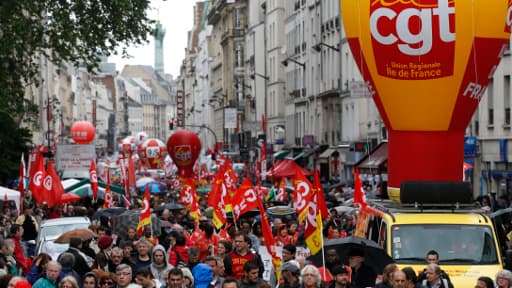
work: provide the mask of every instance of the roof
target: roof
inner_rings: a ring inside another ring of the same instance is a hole
[[[359,169],[363,168],[364,169],[377,169],[381,167],[381,165],[387,162],[388,156],[388,143],[386,142],[382,142],[369,154],[362,158],[356,165]]]
[[[330,148],[327,149],[319,155],[319,158],[326,158],[330,157],[333,153],[337,152],[336,149]]]

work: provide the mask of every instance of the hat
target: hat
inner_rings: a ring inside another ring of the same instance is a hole
[[[364,257],[364,250],[360,248],[356,247],[355,247],[351,249],[348,254],[348,257],[357,256]]]
[[[101,249],[106,249],[112,244],[113,240],[113,238],[107,235],[103,236],[102,235],[98,242],[98,247]]]
[[[289,261],[290,262],[286,262],[278,269],[281,271],[287,271],[297,275],[300,274],[300,270],[297,264]]]
[[[332,275],[335,276],[341,274],[349,274],[348,270],[347,270],[346,266],[342,265],[338,265],[340,266],[335,266],[332,270]]]

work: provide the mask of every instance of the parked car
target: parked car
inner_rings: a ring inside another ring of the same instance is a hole
[[[43,220],[40,226],[39,232],[37,237],[36,246],[36,255],[42,252],[48,253],[48,249],[55,249],[56,252],[50,251],[50,252],[54,253],[58,252],[59,254],[67,249],[68,244],[59,244],[53,243],[59,236],[65,232],[81,228],[88,228],[91,223],[88,217],[64,217],[62,218]]]

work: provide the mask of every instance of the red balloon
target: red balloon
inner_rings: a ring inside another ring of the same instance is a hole
[[[194,133],[190,131],[186,130],[180,130],[175,132],[168,138],[167,143],[167,150],[170,156],[178,168],[180,176],[185,177],[189,177],[193,176],[193,167],[201,149],[201,143],[199,137]]]
[[[165,144],[161,140],[157,139],[149,138],[141,144],[142,148],[138,151],[141,152],[142,149],[142,153],[147,164],[149,168],[154,169],[161,168],[161,160],[165,157],[167,152],[167,148]]]
[[[71,136],[75,143],[80,144],[87,144],[94,140],[95,134],[95,127],[90,122],[86,121],[78,121],[73,124],[71,128]]]

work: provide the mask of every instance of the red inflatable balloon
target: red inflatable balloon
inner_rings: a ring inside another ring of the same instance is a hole
[[[180,130],[175,132],[168,138],[167,143],[167,150],[169,154],[178,168],[180,176],[185,177],[189,177],[193,176],[193,167],[201,149],[201,143],[199,137],[194,133],[190,131],[186,130]]]
[[[78,121],[73,124],[71,128],[71,138],[78,144],[87,144],[94,140],[95,134],[95,129],[91,122],[85,121]]]

